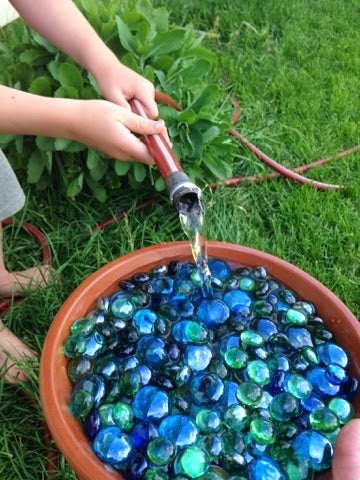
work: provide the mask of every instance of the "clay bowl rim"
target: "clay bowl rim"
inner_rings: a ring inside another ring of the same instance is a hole
[[[192,260],[188,241],[162,243],[142,248],[115,259],[93,273],[78,286],[65,301],[54,318],[45,339],[40,362],[40,375],[39,379],[41,404],[48,427],[55,442],[67,461],[82,480],[91,480],[95,478],[103,480],[122,479],[121,473],[103,464],[94,454],[79,424],[68,410],[67,405],[71,389],[71,385],[66,373],[66,359],[62,351],[63,342],[68,334],[71,323],[93,309],[98,297],[116,290],[119,279],[124,279],[136,272],[149,270],[155,265],[176,259],[183,260]],[[357,319],[335,294],[313,277],[292,264],[265,252],[248,247],[225,242],[208,241],[208,257],[218,257],[230,263],[251,266],[263,265],[270,275],[292,289],[301,297],[313,302],[316,306],[318,314],[324,318],[326,324],[335,334],[336,341],[346,348],[352,360],[351,372],[360,378],[360,359],[355,356],[360,347],[360,326]],[[360,416],[360,394],[355,399],[356,416]],[[331,478],[328,472],[317,477],[324,480]]]

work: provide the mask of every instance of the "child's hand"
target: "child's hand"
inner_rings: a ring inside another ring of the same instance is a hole
[[[150,118],[155,118],[159,115],[156,103],[154,99],[155,91],[152,83],[134,71],[120,63],[115,56],[103,64],[102,68],[98,68],[96,74],[96,79],[101,92],[106,99],[130,110],[130,107],[127,101],[135,97],[142,102]]]
[[[143,134],[165,133],[165,128],[163,120],[157,121],[143,118],[133,113],[126,108],[104,100],[82,100],[74,102],[75,113],[72,119],[69,133],[69,137],[105,153],[114,158],[121,160],[138,160],[146,164],[150,164],[154,163],[147,148],[132,132]]]

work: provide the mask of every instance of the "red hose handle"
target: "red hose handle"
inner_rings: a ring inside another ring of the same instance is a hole
[[[162,134],[151,134],[143,136],[145,143],[158,168],[160,173],[164,180],[172,173],[177,172],[182,172],[183,170],[177,158]],[[144,118],[148,118],[143,105],[138,99],[131,99],[129,102],[133,112]]]

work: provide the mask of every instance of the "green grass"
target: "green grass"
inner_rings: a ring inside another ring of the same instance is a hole
[[[158,1],[153,3],[167,5],[177,23],[192,21],[197,29],[218,34],[218,38],[206,40],[217,53],[220,61],[214,75],[226,94],[234,95],[240,102],[241,114],[237,127],[251,142],[283,164],[294,166],[360,143],[358,125],[360,116],[359,89],[360,6],[356,0],[343,1],[275,0],[246,2],[214,1],[182,2],[181,12],[175,0]],[[322,181],[347,185],[342,191],[320,191],[283,179],[204,192],[207,209],[208,238],[242,244],[266,251],[293,263],[318,279],[337,294],[356,315],[360,315],[359,275],[360,239],[360,154],[358,153],[310,171],[305,175]],[[71,291],[92,272],[116,257],[143,246],[184,238],[176,214],[169,206],[167,200],[138,212],[130,211],[126,218],[102,231],[89,235],[90,226],[124,208],[133,208],[137,200],[131,191],[113,192],[105,205],[100,205],[84,194],[74,203],[54,191],[40,192],[28,190],[28,204],[15,218],[30,221],[45,232],[53,254],[53,264],[61,282],[30,294],[6,314],[5,323],[39,353],[52,318]],[[0,383],[0,478],[38,480],[46,477],[43,440],[38,424],[40,409],[32,410],[16,388]],[[23,268],[39,261],[38,247],[25,233],[13,226],[5,229],[5,254],[10,268]],[[266,172],[266,168],[249,153],[239,147],[238,174]],[[27,388],[37,400],[37,367],[28,366],[32,379]],[[77,478],[62,458],[58,478],[62,480]],[[154,192],[143,193],[145,199]]]

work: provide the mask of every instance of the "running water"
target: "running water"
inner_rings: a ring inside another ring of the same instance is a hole
[[[204,221],[204,211],[200,201],[198,199],[195,201],[191,198],[186,198],[185,195],[179,204],[179,214],[180,222],[185,233],[189,240],[192,252],[197,268],[200,279],[204,297],[212,297],[211,274],[208,266],[207,249],[207,241],[204,232],[205,228]]]

